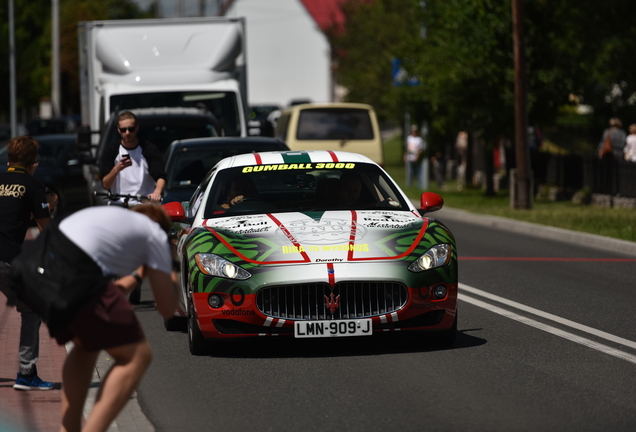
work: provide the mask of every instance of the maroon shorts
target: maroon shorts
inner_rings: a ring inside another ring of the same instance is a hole
[[[55,338],[60,345],[77,338],[87,351],[98,351],[143,341],[145,336],[132,306],[120,289],[112,282],[108,282],[106,289],[92,299],[80,308],[66,328],[57,332]]]

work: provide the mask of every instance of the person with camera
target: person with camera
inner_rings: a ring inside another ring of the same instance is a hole
[[[106,431],[130,398],[152,361],[152,351],[132,306],[126,299],[125,294],[132,289],[144,278],[148,278],[154,295],[156,309],[165,319],[174,316],[178,295],[177,277],[172,260],[174,250],[168,236],[171,220],[161,205],[143,204],[128,210],[118,207],[88,207],[68,216],[59,223],[54,222],[12,261],[12,289],[17,300],[25,303],[45,321],[51,334],[61,346],[72,340],[73,345],[64,364],[62,374],[62,431]],[[96,400],[82,429],[83,409],[96,361],[101,350],[106,351],[114,363],[102,381]]]
[[[159,202],[166,184],[166,175],[163,157],[157,147],[152,142],[141,140],[138,135],[139,131],[139,124],[136,116],[131,111],[125,111],[118,116],[118,131],[120,135],[120,140],[109,144],[104,150],[100,163],[100,171],[102,175],[102,184],[104,188],[115,194],[148,196],[152,201]],[[129,205],[138,204],[138,200],[130,200]],[[122,200],[114,203],[123,204]]]

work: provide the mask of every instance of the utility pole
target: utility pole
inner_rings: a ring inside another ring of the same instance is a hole
[[[516,165],[515,180],[513,185],[514,191],[513,196],[515,200],[512,204],[515,209],[532,209],[532,197],[527,138],[527,112],[525,66],[525,57],[523,39],[524,35],[523,28],[523,0],[512,0],[513,38],[513,45],[515,74],[515,137]]]
[[[53,115],[55,117],[61,117],[61,97],[60,74],[60,53],[59,4],[59,0],[52,0],[52,87],[51,100]]]
[[[14,0],[9,0],[9,56],[10,80],[9,84],[10,88],[10,113],[11,139],[17,135],[16,98],[16,83],[15,46],[14,23]]]

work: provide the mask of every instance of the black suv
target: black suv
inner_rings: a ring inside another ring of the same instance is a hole
[[[184,107],[165,107],[156,108],[130,109],[136,115],[139,125],[139,135],[142,139],[152,142],[164,155],[172,142],[180,139],[204,137],[215,137],[223,134],[218,121],[211,113],[198,108]],[[98,146],[93,148],[86,144],[87,139],[81,140],[80,148],[84,150],[82,158],[84,165],[83,171],[87,184],[90,203],[94,205],[102,205],[108,203],[101,197],[95,197],[93,192],[104,192],[101,182],[101,175],[99,167],[105,147],[114,141],[119,141],[120,137],[117,128],[117,118],[120,113],[115,113],[109,120],[102,129]]]

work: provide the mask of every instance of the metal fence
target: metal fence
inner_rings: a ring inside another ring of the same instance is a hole
[[[547,185],[570,191],[575,191],[583,189],[587,189],[594,193],[625,197],[636,198],[636,163],[613,159],[607,159],[601,160],[597,158],[572,155],[559,155],[539,152],[532,155],[531,162],[535,185]]]

